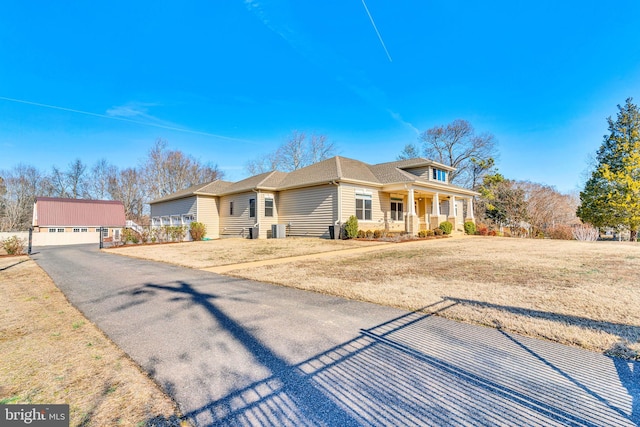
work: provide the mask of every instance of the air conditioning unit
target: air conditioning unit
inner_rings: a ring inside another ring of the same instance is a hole
[[[286,238],[286,224],[273,224],[271,229],[272,233],[272,238]]]

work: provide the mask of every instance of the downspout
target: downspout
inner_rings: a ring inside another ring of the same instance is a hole
[[[339,184],[339,183],[334,180],[333,180],[329,183],[336,186],[337,202],[337,219],[334,224],[335,225],[341,225],[342,211],[342,207],[341,188]]]
[[[336,186],[336,193],[337,201],[336,205],[337,211],[337,218],[334,222],[334,239],[340,239],[342,231],[342,221],[341,223],[342,215],[342,206],[341,187],[337,181],[333,180],[329,183]]]
[[[252,191],[257,194],[256,195],[255,216],[255,223],[253,226],[253,228],[259,227],[259,215],[260,210],[259,205],[260,207],[260,201],[259,197],[260,191],[254,188]],[[258,229],[258,235],[259,233],[259,228]],[[259,234],[258,237],[259,239]]]

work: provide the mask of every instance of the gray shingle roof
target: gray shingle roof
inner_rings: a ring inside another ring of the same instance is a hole
[[[192,196],[196,194],[204,194],[217,195],[225,189],[233,184],[232,182],[217,180],[213,181],[194,185],[185,189],[154,200],[150,202],[151,204],[183,198]]]
[[[444,186],[454,189],[467,190],[453,185],[431,182],[405,170],[421,167],[435,166],[450,170],[455,169],[424,158],[417,158],[370,165],[361,161],[340,156],[336,156],[290,172],[271,171],[256,175],[234,183],[218,180],[208,183],[197,185],[153,201],[154,203],[182,198],[198,194],[223,195],[250,191],[256,189],[279,191],[292,188],[303,187],[335,181],[348,181],[366,183],[379,186],[387,184],[419,182],[432,184],[439,187]]]

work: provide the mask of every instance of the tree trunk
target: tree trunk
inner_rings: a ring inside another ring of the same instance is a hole
[[[630,230],[630,241],[633,242],[637,242],[638,232],[638,230]]]

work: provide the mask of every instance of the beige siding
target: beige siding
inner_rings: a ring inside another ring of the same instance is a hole
[[[256,222],[256,218],[249,218],[249,199],[253,198],[256,199],[257,194],[254,192],[248,192],[244,193],[236,194],[221,197],[219,206],[220,210],[220,236],[232,237],[248,236],[248,228],[253,227]],[[233,203],[233,215],[230,215],[230,204]],[[257,208],[257,213],[261,218],[262,214]]]
[[[260,224],[260,238],[266,238],[271,236],[271,225],[280,223],[278,220],[278,204],[279,198],[277,194],[273,193],[259,193],[259,204],[260,216],[259,220]],[[269,217],[265,216],[265,199],[270,197],[274,200],[273,216]]]
[[[181,215],[189,214],[196,215],[197,200],[196,196],[186,198],[153,204],[151,206],[151,217],[158,217],[176,215]]]
[[[215,239],[220,237],[220,232],[219,197],[209,197],[197,196],[197,212],[196,221],[203,223],[206,227],[206,237]]]
[[[389,214],[390,208],[390,197],[388,193],[379,192],[376,188],[367,187],[348,184],[341,184],[342,198],[342,216],[341,220],[343,223],[352,215],[356,214],[355,202],[356,198],[356,193],[362,191],[372,195],[372,219],[369,221],[359,220],[359,229],[368,230],[383,229],[385,226],[385,221]]]
[[[289,235],[298,236],[306,236],[329,237],[329,226],[334,225],[337,218],[337,187],[333,185],[322,185],[308,188],[291,190],[280,192],[278,199],[278,203],[279,223],[290,225],[287,230]]]
[[[406,171],[421,178],[429,181],[432,175],[431,172],[431,168],[427,166],[427,167],[414,168],[410,169],[406,169]]]
[[[405,230],[405,225],[404,221],[408,211],[409,213],[409,205],[407,196],[403,194],[394,194],[382,193],[382,195],[387,195],[386,199],[383,200],[382,205],[383,210],[385,210],[385,217],[388,221],[388,227],[389,231],[401,232]],[[391,219],[391,199],[399,199],[402,203],[402,215],[400,219],[394,220]],[[418,204],[418,210],[420,207]]]
[[[464,204],[463,200],[456,199],[457,210],[457,214],[458,214],[456,218],[457,224],[459,226],[463,226],[464,224]]]

